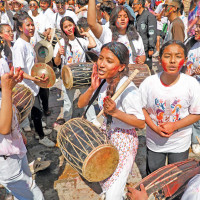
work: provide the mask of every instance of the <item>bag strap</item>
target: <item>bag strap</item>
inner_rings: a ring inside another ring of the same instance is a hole
[[[86,114],[89,108],[92,104],[98,95],[100,91],[100,90],[106,81],[106,79],[104,79],[99,86],[90,100],[86,109],[83,114],[83,117],[86,118]]]
[[[137,58],[136,54],[137,56],[135,48],[133,44],[132,39],[131,41],[127,35],[129,42],[132,52],[132,59],[134,58],[134,54]],[[134,61],[134,60],[133,59],[133,61]]]
[[[94,63],[89,55],[84,49],[82,45],[76,36],[75,38],[78,42],[84,52],[91,63]]]

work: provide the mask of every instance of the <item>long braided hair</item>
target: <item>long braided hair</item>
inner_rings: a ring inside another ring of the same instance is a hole
[[[69,39],[67,35],[64,31],[63,29],[63,25],[65,21],[69,21],[74,24],[75,28],[74,35],[75,37],[79,37],[83,38],[83,36],[81,36],[76,25],[74,21],[71,17],[67,16],[66,16],[62,18],[60,22],[60,26],[62,33],[62,37],[64,40],[66,45],[70,47],[70,52],[72,48],[72,47],[69,43]]]
[[[105,48],[106,48],[112,52],[118,59],[120,63],[121,64],[125,64],[125,69],[124,67],[123,71],[117,73],[115,77],[113,77],[107,88],[106,96],[112,97],[114,94],[117,86],[121,78],[122,78],[127,75],[128,75],[129,70],[128,66],[129,62],[129,51],[127,47],[123,44],[119,42],[117,42],[113,41],[115,42],[110,42],[102,46],[101,50]],[[107,123],[110,124],[112,120],[112,116],[108,115],[107,116]]]

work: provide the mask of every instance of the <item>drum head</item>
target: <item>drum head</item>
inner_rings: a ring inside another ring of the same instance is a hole
[[[65,65],[64,67],[63,65],[62,72],[62,77],[63,83],[66,88],[67,89],[71,89],[73,86],[73,76],[71,70],[69,66]]]
[[[34,50],[35,50],[38,62],[47,63],[52,60],[53,54],[53,47],[50,42],[49,42],[45,40],[42,40],[40,41],[35,45]]]
[[[53,86],[55,84],[56,78],[54,71],[50,66],[44,63],[39,63],[35,64],[32,68],[31,72],[31,76],[37,76],[39,77],[43,75],[41,74],[45,74],[45,77],[48,77],[48,80],[45,82],[37,82],[36,84],[42,88],[49,88]]]
[[[148,65],[144,64],[130,64],[128,65],[129,69],[129,74],[130,76],[132,72],[136,69],[140,70],[139,71],[139,73],[134,77],[133,81],[136,86],[139,87],[140,85],[143,81],[147,77],[151,75],[150,69],[149,69]]]
[[[113,174],[113,173],[117,167],[119,160],[119,155],[117,149],[113,146],[109,144],[103,144],[105,145],[101,145],[96,148],[88,155],[83,164],[82,171],[83,177],[87,179],[90,182],[98,182],[104,180]]]
[[[12,101],[15,106],[17,110],[17,116],[19,123],[22,123],[24,120],[30,113],[33,106],[34,102],[35,99],[33,94],[29,88],[21,84],[18,84],[13,88],[12,93]]]

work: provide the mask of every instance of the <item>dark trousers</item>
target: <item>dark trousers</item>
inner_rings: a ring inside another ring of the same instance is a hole
[[[44,134],[42,126],[42,114],[40,105],[39,94],[36,96],[35,97],[35,101],[33,107],[31,111],[31,117],[33,121],[35,129],[38,134],[40,138],[40,139],[44,138]]]
[[[152,68],[152,57],[149,57],[148,55],[148,51],[145,51],[146,57],[145,65],[146,63],[148,65],[151,70]]]
[[[40,88],[39,92],[39,96],[41,100],[43,108],[44,111],[48,111],[49,109],[49,88]]]
[[[188,159],[189,153],[189,149],[184,152],[178,153],[162,153],[154,152],[147,148],[147,156],[146,169],[147,175],[148,175],[158,169],[164,166],[165,166],[166,160],[167,156],[168,158],[168,164],[170,164]]]

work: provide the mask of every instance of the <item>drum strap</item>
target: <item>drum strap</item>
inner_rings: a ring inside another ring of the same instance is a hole
[[[78,39],[78,38],[75,37],[81,47],[88,59],[91,63],[95,63],[93,61],[87,52],[86,52]]]
[[[83,112],[83,117],[86,118],[86,114],[89,108],[97,97],[100,91],[100,90],[106,81],[106,79],[104,79],[99,86],[90,100],[86,109],[84,113]]]
[[[127,35],[129,41],[132,52],[132,58],[133,60],[134,56],[137,57],[136,51],[132,41]],[[134,63],[134,60],[133,61]]]

